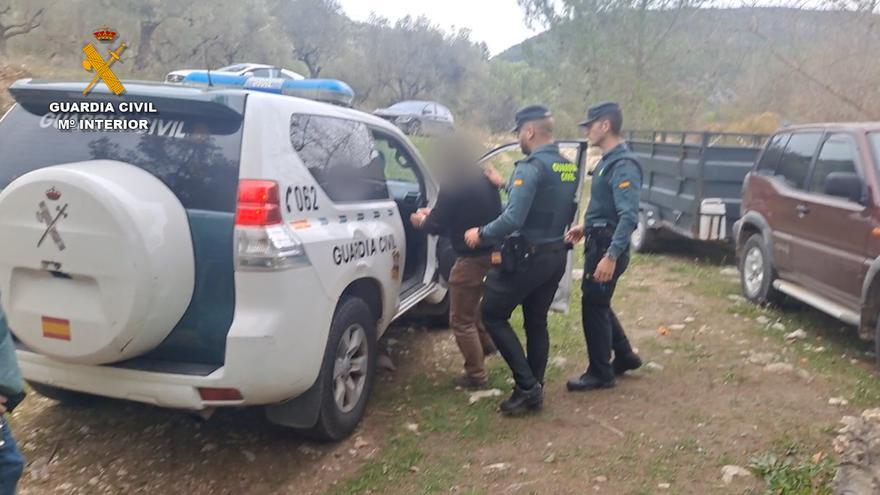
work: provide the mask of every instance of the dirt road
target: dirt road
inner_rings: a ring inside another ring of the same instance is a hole
[[[104,400],[87,407],[67,407],[33,396],[14,415],[13,424],[29,462],[21,493],[332,493],[480,493],[531,494],[763,493],[768,488],[808,483],[807,491],[788,490],[781,493],[821,493],[832,466],[831,442],[840,417],[880,403],[880,389],[871,373],[871,358],[851,330],[798,304],[766,311],[739,300],[736,274],[721,254],[700,255],[685,245],[686,255],[636,256],[614,303],[638,350],[650,365],[622,380],[615,389],[584,394],[566,393],[563,382],[583,370],[585,357],[576,293],[570,315],[554,315],[551,322],[552,344],[545,411],[535,417],[505,420],[494,412],[499,397],[469,403],[469,394],[450,385],[460,365],[450,332],[397,327],[386,341],[399,370],[381,375],[377,392],[361,430],[348,441],[333,445],[312,444],[266,422],[258,410],[226,411],[202,424],[182,414],[140,405]],[[769,485],[759,476],[741,474],[726,482],[721,478],[724,466],[748,467],[750,462],[770,479]],[[502,360],[491,360],[491,383],[506,395],[510,387]]]

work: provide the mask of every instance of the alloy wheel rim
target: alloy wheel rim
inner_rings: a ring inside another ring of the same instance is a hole
[[[747,294],[751,297],[757,296],[763,284],[764,278],[764,265],[763,254],[759,247],[753,247],[748,251],[743,264],[743,278],[745,287]]]
[[[333,389],[334,399],[339,409],[345,413],[352,411],[360,401],[366,382],[368,352],[366,332],[360,324],[353,324],[346,329],[339,341],[336,352],[333,377]]]

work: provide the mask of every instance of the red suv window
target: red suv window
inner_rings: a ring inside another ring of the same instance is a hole
[[[834,134],[829,137],[823,145],[816,162],[809,190],[812,192],[824,193],[824,189],[825,181],[829,174],[834,173],[848,173],[857,174],[856,161],[856,152],[854,140],[845,134]]]
[[[783,180],[790,186],[799,189],[804,187],[807,176],[809,172],[810,164],[818,146],[822,133],[820,132],[805,132],[793,134],[787,145],[780,161],[776,168],[774,176]]]
[[[762,175],[774,175],[785,148],[790,138],[790,134],[778,134],[772,137],[760,159],[757,169],[758,173]]]

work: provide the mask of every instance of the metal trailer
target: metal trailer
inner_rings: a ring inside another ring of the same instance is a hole
[[[640,207],[639,226],[633,235],[632,244],[635,251],[644,251],[658,248],[664,232],[671,232],[691,239],[724,243],[733,241],[732,225],[740,216],[741,197],[743,181],[762,151],[768,135],[701,132],[636,130],[627,132],[627,141],[642,163],[644,176]]]

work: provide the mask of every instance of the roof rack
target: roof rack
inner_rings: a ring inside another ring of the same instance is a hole
[[[349,85],[342,81],[330,79],[310,79],[298,80],[225,74],[214,71],[210,73],[210,85],[216,87],[238,88],[297,97],[349,107],[353,104],[355,93]],[[208,71],[193,71],[184,78],[181,84],[209,85]]]

